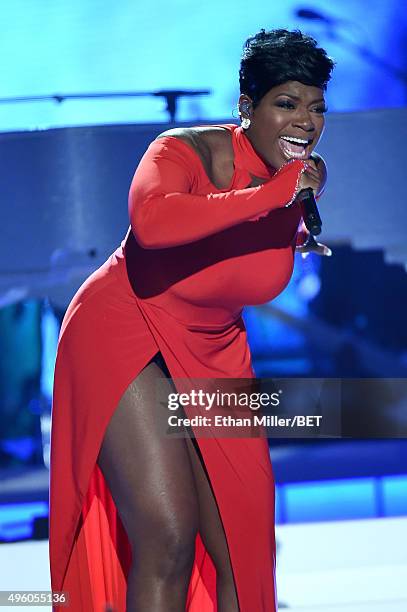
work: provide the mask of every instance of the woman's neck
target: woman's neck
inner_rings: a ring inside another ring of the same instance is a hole
[[[269,179],[275,174],[276,169],[268,164],[255,149],[250,139],[250,135],[244,131],[242,127],[238,127],[234,130],[235,148],[235,166],[244,168],[253,176],[262,179]]]

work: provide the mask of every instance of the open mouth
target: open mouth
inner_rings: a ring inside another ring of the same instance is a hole
[[[288,136],[280,136],[278,140],[280,148],[286,158],[290,159],[294,158],[299,159],[307,159],[311,153],[311,149],[313,138],[308,139],[304,139]]]

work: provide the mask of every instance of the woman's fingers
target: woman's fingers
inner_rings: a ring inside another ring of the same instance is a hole
[[[332,251],[328,246],[324,245],[319,245],[323,247],[321,255],[327,256],[331,256],[332,255]]]
[[[310,166],[306,169],[305,173],[309,176],[313,178],[318,181],[322,180],[321,179],[321,177],[319,171],[315,169],[311,166]]]
[[[308,244],[300,245],[296,247],[296,251],[305,255],[311,252],[315,253],[322,256],[332,256],[332,250],[327,246],[321,243],[312,243]]]

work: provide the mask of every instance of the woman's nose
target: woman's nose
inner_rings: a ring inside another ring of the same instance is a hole
[[[303,129],[307,131],[311,131],[315,129],[315,126],[312,117],[310,113],[307,109],[303,107],[299,107],[294,121],[294,125],[299,126]]]

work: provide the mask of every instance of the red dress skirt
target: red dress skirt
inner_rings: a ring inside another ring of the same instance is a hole
[[[297,230],[301,214],[294,199],[305,163],[292,160],[273,174],[256,154],[240,126],[223,125],[232,134],[235,172],[229,188],[220,190],[209,181],[199,156],[185,141],[172,136],[160,137],[149,146],[133,178],[129,200],[131,226],[122,244],[101,267],[86,280],[69,305],[61,329],[56,362],[52,416],[50,494],[50,561],[52,590],[69,592],[71,611],[80,612],[125,611],[126,580],[131,562],[131,547],[97,460],[106,428],[126,388],[159,350],[173,378],[254,378],[242,313],[244,305],[265,303],[280,293],[291,278]],[[251,438],[197,437],[224,528],[241,612],[275,612],[277,608],[275,590],[274,481],[266,437]],[[198,533],[186,608],[190,612],[216,612],[216,569]],[[269,179],[263,185],[248,189],[253,176]]]

